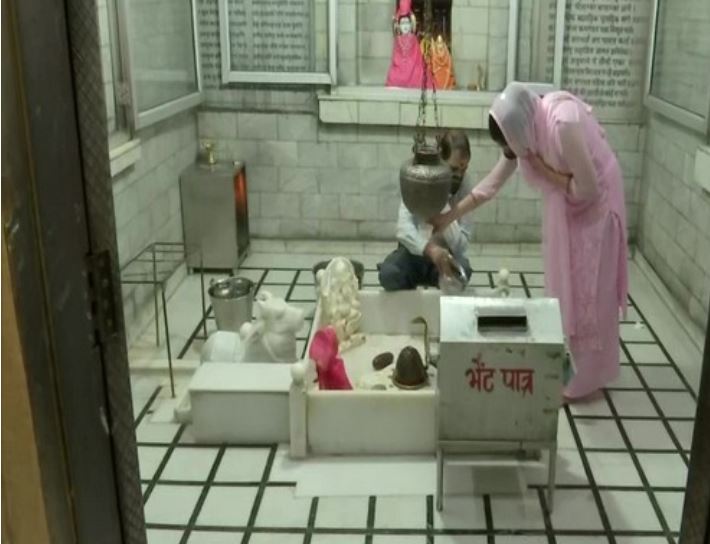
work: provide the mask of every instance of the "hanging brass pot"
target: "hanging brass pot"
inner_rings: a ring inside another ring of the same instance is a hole
[[[413,158],[406,161],[400,169],[400,188],[403,201],[407,209],[420,220],[426,221],[439,214],[447,203],[452,185],[452,175],[449,167],[441,158],[437,147],[425,144],[415,144]]]

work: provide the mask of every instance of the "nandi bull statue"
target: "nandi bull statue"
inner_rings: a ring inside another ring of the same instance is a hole
[[[297,332],[302,328],[304,321],[303,311],[299,308],[289,305],[282,299],[274,296],[267,291],[262,291],[255,297],[254,312],[255,319],[251,322],[243,324],[239,332],[243,346],[243,361],[248,362],[268,362],[291,363],[298,360],[296,336]]]
[[[337,257],[332,259],[326,268],[318,272],[316,278],[323,326],[331,326],[335,329],[341,353],[342,353],[365,342],[365,335],[359,331],[362,318],[358,293],[358,280],[352,263],[344,257]]]

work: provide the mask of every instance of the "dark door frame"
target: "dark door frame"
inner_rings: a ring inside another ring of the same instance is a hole
[[[146,543],[146,536],[131,404],[130,387],[122,312],[112,316],[102,308],[121,308],[118,274],[114,211],[111,189],[96,4],[94,0],[2,0],[3,140],[2,187],[3,226],[7,244],[22,348],[26,360],[29,394],[37,431],[41,475],[53,543]],[[103,256],[104,274],[99,278],[94,266],[97,254]]]
[[[684,503],[680,536],[679,542],[683,544],[707,544],[710,540],[710,431],[710,365],[710,307],[709,312],[697,405],[688,475]]]

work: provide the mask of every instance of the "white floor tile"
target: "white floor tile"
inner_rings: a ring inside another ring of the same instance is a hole
[[[662,365],[664,366],[640,367],[639,368],[647,384],[650,389],[663,388],[670,388],[685,389],[685,386],[679,377],[675,369],[669,365]]]
[[[426,499],[422,496],[388,496],[384,497],[377,497],[376,506],[375,523],[375,527],[380,528],[421,529],[426,528]]]
[[[249,544],[302,544],[304,538],[303,534],[266,533],[252,533]]]
[[[669,364],[669,361],[659,346],[655,344],[627,344],[627,348],[635,363],[652,364]]]
[[[688,470],[681,456],[676,453],[651,453],[649,454],[638,454],[639,461],[649,482],[652,487],[673,487],[686,488]]]
[[[248,279],[254,282],[258,282],[263,275],[264,271],[261,267],[257,269],[239,269],[235,275],[239,277]]]
[[[495,540],[496,544],[546,544],[549,542],[547,537],[541,536],[517,535],[496,535]],[[479,542],[483,543],[487,542],[487,537],[481,535],[480,540],[471,541],[474,542]],[[460,540],[461,543],[468,543],[470,541],[464,540]],[[559,544],[559,537],[557,537],[557,541]],[[436,540],[437,544],[440,541]]]
[[[373,544],[425,544],[427,540],[426,536],[404,535],[375,535],[373,538]]]
[[[496,530],[502,530],[545,529],[544,520],[538,495],[536,491],[529,491],[523,496],[495,496],[491,497],[491,505],[493,525]]]
[[[188,544],[240,544],[244,535],[240,532],[225,532],[203,531],[192,531],[188,540]]]
[[[434,539],[434,544],[487,544],[487,537],[480,535],[436,535]],[[511,537],[504,537],[496,536],[496,544],[545,544],[547,540],[541,541],[538,543],[535,539],[523,540],[505,540]]]
[[[312,500],[309,498],[295,497],[295,488],[288,487],[282,488],[270,487],[265,490],[261,503],[256,521],[256,526],[267,527],[284,527],[305,528],[307,525]]]
[[[614,420],[592,420],[580,419],[575,422],[582,443],[585,448],[608,448],[625,449],[625,445],[617,424]]]
[[[555,536],[556,544],[609,544],[609,539],[605,536],[590,536],[586,537],[580,536]],[[618,536],[617,541],[618,543]]]
[[[601,394],[593,398],[573,403],[569,405],[571,413],[574,415],[593,416],[607,416],[612,415],[606,400]]]
[[[626,323],[620,324],[620,333],[621,337],[624,341],[631,342],[646,341],[653,342],[654,338],[646,325],[640,321],[632,324]]]
[[[258,293],[268,292],[275,297],[285,299],[287,295],[290,288],[288,285],[268,285],[262,284],[257,292]]]
[[[364,529],[367,525],[367,518],[369,501],[368,497],[319,497],[315,526],[319,528],[351,528]]]
[[[187,525],[202,490],[202,486],[178,486],[156,485],[151,494],[145,507],[146,523],[171,524]]]
[[[180,426],[179,424],[173,423],[150,423],[147,419],[143,419],[136,430],[136,438],[139,443],[155,443],[169,445],[172,441]]]
[[[642,391],[610,391],[609,394],[619,416],[623,417],[628,416],[655,417],[657,413],[650,399],[646,393]]]
[[[140,478],[143,480],[148,480],[152,479],[159,465],[163,459],[168,449],[167,447],[156,447],[138,446],[138,454]]]
[[[692,442],[694,427],[694,421],[672,421],[669,422],[674,434],[680,443],[683,449],[689,451],[692,446]]]
[[[270,270],[266,276],[264,280],[263,284],[267,285],[277,283],[281,283],[290,284],[293,280],[297,271],[289,270]]]
[[[654,396],[660,406],[663,413],[666,417],[695,417],[697,407],[695,402],[689,393],[685,392],[654,392]]]
[[[671,531],[676,532],[680,531],[684,501],[684,493],[680,492],[655,492],[654,494],[661,508],[664,517]]]
[[[613,530],[622,531],[659,531],[661,526],[646,492],[628,491],[602,491],[601,496],[606,512]]]
[[[160,477],[161,480],[206,481],[214,463],[218,450],[217,448],[190,448],[182,447],[174,449],[163,472]]]
[[[262,478],[269,454],[269,448],[228,448],[223,456],[215,477],[215,481],[222,482],[259,482]]]
[[[591,490],[558,490],[555,492],[554,505],[554,509],[551,515],[551,519],[552,527],[556,530],[568,529],[589,530],[600,530],[604,528]]]
[[[642,388],[642,385],[634,368],[628,365],[622,365],[617,379],[610,383],[609,387],[620,389],[633,389]]]
[[[364,544],[365,540],[365,536],[357,535],[344,535],[318,534],[312,536],[311,544]]]
[[[484,504],[481,497],[467,496],[444,496],[444,509],[440,512],[434,509],[434,529],[486,529],[486,524]]]
[[[630,454],[625,452],[612,453],[587,452],[587,456],[595,481],[598,486],[618,486],[635,487],[643,485]]]
[[[556,473],[555,485],[587,485],[589,484],[579,452],[575,449],[568,449],[564,450],[560,449],[557,454]],[[544,453],[541,463],[525,466],[523,470],[525,481],[528,485],[547,485],[548,475],[547,453]]]
[[[147,544],[179,544],[183,535],[183,531],[152,529],[151,529],[147,529]]]
[[[223,526],[242,527],[247,525],[257,491],[257,487],[211,487],[199,514],[197,521],[197,526]]]
[[[647,449],[667,450],[668,449],[675,450],[675,447],[661,420],[624,420],[623,425],[633,448],[642,450]]]
[[[661,537],[636,536],[628,537],[622,537],[616,536],[616,544],[668,544],[668,539]]]
[[[302,285],[296,285],[291,293],[290,300],[301,301],[315,302],[316,294],[314,286]]]

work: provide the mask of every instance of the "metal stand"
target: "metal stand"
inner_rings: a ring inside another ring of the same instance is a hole
[[[188,256],[199,258],[199,266],[202,315],[206,313],[204,275],[202,263],[202,253],[200,248],[195,248],[180,242],[155,242],[150,244],[124,265],[121,269],[121,283],[127,285],[152,285],[154,289],[154,311],[156,346],[160,346],[159,315],[159,296],[162,303],[162,307],[171,391],[171,396],[175,399],[175,392],[174,377],[167,308],[166,293],[167,283],[182,264],[188,262]],[[207,337],[206,322],[203,318],[203,330]]]

